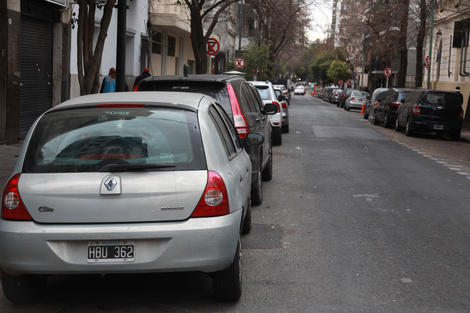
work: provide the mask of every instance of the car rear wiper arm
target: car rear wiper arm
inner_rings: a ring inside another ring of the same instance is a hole
[[[101,167],[99,171],[102,172],[109,172],[107,171],[116,172],[137,171],[143,171],[156,169],[169,168],[175,168],[175,166],[173,165],[159,164],[108,164],[102,167]]]

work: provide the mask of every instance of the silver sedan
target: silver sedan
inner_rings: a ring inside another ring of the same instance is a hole
[[[70,100],[48,111],[35,122],[25,140],[13,174],[3,193],[0,224],[0,263],[3,292],[9,301],[16,304],[29,303],[39,299],[46,283],[47,276],[59,274],[127,273],[200,271],[211,274],[216,299],[224,301],[237,301],[241,295],[240,234],[249,232],[251,227],[250,208],[251,162],[229,117],[213,98],[199,94],[168,92],[129,92],[86,96]],[[264,139],[260,134],[253,133],[248,136],[247,144],[261,144]]]

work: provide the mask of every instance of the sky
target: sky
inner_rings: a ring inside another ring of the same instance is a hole
[[[307,31],[307,36],[311,42],[315,41],[317,39],[324,40],[327,36],[327,31],[328,27],[331,23],[332,15],[332,10],[333,0],[312,0],[313,3],[310,5],[311,17],[311,29]]]

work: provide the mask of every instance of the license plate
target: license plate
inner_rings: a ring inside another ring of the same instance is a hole
[[[87,260],[89,263],[104,262],[133,262],[134,260],[135,247],[133,241],[102,241],[98,242],[89,242],[87,250]]]
[[[433,129],[438,130],[443,130],[444,128],[444,126],[442,125],[435,125],[434,124]]]

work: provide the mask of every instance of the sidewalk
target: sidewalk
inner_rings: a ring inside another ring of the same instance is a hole
[[[9,145],[0,145],[0,161],[1,159],[0,166],[0,189],[3,193],[3,188],[6,183],[8,179],[11,175],[17,160],[18,155],[20,151],[22,145],[20,142],[19,144]],[[462,131],[461,138],[461,142],[467,143],[470,147],[470,130],[465,130],[467,131]],[[468,149],[467,145],[461,149]],[[470,152],[468,157],[470,161]]]

